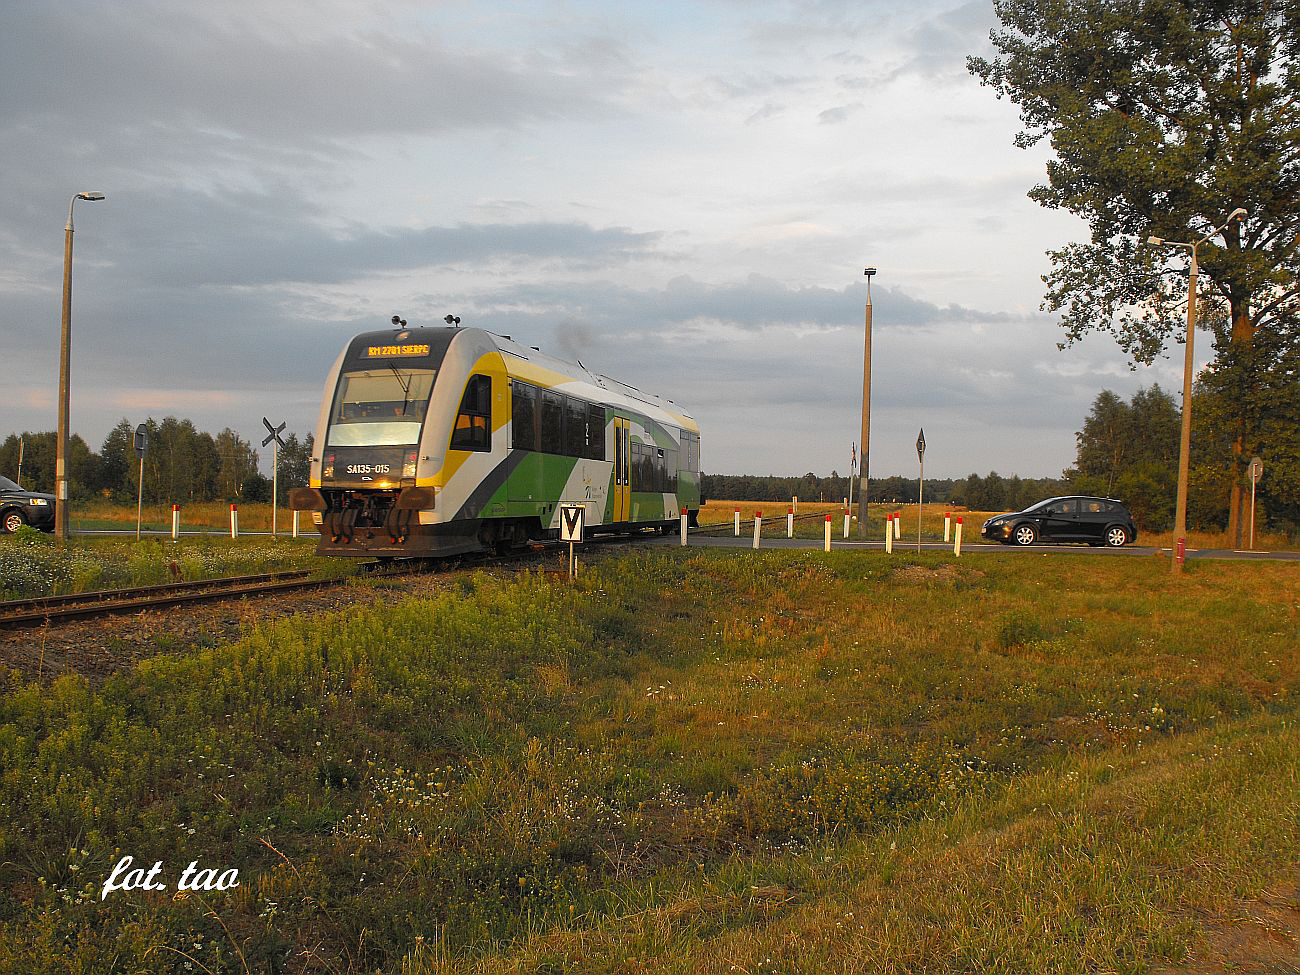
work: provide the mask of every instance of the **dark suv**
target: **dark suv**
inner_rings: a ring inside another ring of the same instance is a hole
[[[1131,515],[1122,502],[1113,499],[1079,496],[1049,498],[1019,512],[996,516],[983,523],[982,534],[985,538],[1006,544],[1031,545],[1038,541],[1084,542],[1096,546],[1104,545],[1119,547],[1134,541],[1138,534]]]
[[[55,517],[55,500],[53,495],[27,491],[7,478],[0,476],[0,533],[13,533],[26,524],[48,531],[53,529]]]

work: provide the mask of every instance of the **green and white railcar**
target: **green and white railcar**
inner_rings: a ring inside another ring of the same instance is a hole
[[[691,416],[666,399],[478,328],[406,328],[361,334],[349,342],[327,376],[308,487],[291,491],[290,506],[310,511],[321,531],[320,554],[363,556],[434,556],[510,547],[557,534],[560,503],[584,503],[588,531],[612,533],[671,527],[685,508],[694,524],[700,504],[699,428]]]

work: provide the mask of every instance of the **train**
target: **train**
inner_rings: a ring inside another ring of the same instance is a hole
[[[401,322],[394,330],[364,332],[348,341],[326,377],[308,485],[289,492],[290,508],[310,513],[320,532],[318,554],[379,558],[448,556],[486,551],[501,552],[558,536],[561,504],[583,504],[588,534],[668,531],[685,511],[691,525],[697,524],[700,505],[700,430],[695,418],[671,400],[643,390],[479,327],[407,327]]]

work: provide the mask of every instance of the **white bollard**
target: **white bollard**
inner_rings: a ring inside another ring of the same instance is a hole
[[[901,512],[897,512],[892,515],[893,527],[893,536],[895,540],[901,539]]]
[[[960,557],[961,553],[962,529],[963,519],[959,516],[956,523],[954,549],[954,553],[956,557]]]
[[[951,512],[945,512],[944,519],[944,540],[946,544],[950,539],[951,517]]]
[[[740,527],[741,513],[740,508],[736,508],[734,514],[735,537],[740,537]]]
[[[755,512],[754,523],[753,548],[757,550],[760,546],[760,541],[762,514],[761,510]]]
[[[824,551],[831,552],[832,515],[828,514],[825,517],[825,528]]]
[[[788,510],[787,519],[787,538],[793,538],[793,527],[794,509],[792,505]]]
[[[844,511],[843,528],[843,538],[846,539],[849,537],[850,527],[850,510],[846,507]]]
[[[233,540],[238,537],[238,509],[236,503],[230,503],[230,536]]]
[[[886,519],[884,526],[884,532],[885,550],[887,554],[891,554],[893,545],[893,519],[891,517]]]
[[[798,496],[793,496],[791,504],[792,508],[797,512],[798,500]]]
[[[299,513],[296,509],[292,515],[292,537],[296,539],[299,537]]]
[[[179,504],[173,504],[172,509],[172,526],[171,535],[173,542],[178,540],[180,524],[180,508]]]
[[[680,531],[681,545],[686,547],[688,534],[688,509],[682,507],[680,517]]]

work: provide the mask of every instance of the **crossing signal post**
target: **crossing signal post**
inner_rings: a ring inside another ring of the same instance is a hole
[[[916,444],[920,469],[920,475],[918,485],[918,521],[917,552],[921,553],[921,523],[923,507],[924,454],[926,447],[923,428],[920,429]]]
[[[268,432],[268,436],[263,439],[261,443],[263,447],[273,443],[273,479],[272,491],[273,509],[272,534],[273,538],[277,536],[278,495],[278,451],[280,447],[286,446],[280,435],[287,425],[287,421],[283,422],[277,426],[273,426],[267,418],[263,417],[262,421]]]
[[[560,541],[569,543],[569,574],[571,579],[576,578],[576,562],[574,545],[583,542],[585,526],[585,504],[561,504],[559,508],[560,518]]]

